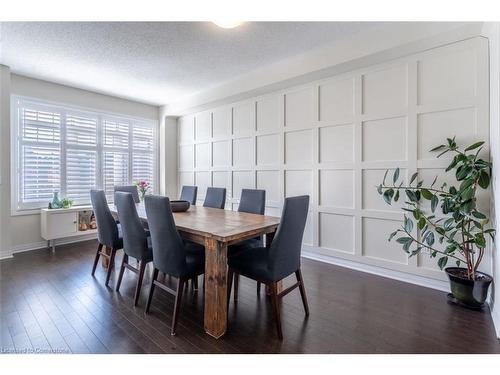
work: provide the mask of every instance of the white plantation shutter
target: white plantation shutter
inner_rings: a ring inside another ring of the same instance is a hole
[[[68,145],[85,146],[97,146],[97,132],[98,116],[88,116],[68,113],[66,116],[66,141]]]
[[[60,196],[69,198],[76,204],[88,204],[90,200],[89,191],[94,188],[104,189],[109,200],[113,199],[114,185],[130,185],[140,180],[147,180],[154,189],[157,185],[157,154],[156,123],[118,116],[111,116],[93,111],[81,110],[15,96],[16,112],[17,143],[13,145],[19,157],[13,159],[13,167],[18,173],[18,179],[14,182],[17,186],[17,195],[13,204],[18,210],[45,207],[51,200],[55,191],[60,192]]]
[[[137,182],[143,180],[149,182],[151,186],[149,192],[154,191],[155,187],[155,172],[156,168],[155,161],[155,132],[154,128],[140,124],[132,124],[132,181]]]
[[[90,198],[89,191],[97,187],[97,142],[98,116],[91,114],[71,112],[67,112],[65,117],[66,121],[65,135],[66,139],[66,158],[65,162],[66,170],[66,177],[65,196],[77,203],[83,203],[88,202]]]
[[[129,125],[127,122],[123,122],[116,120],[108,120],[103,120],[104,132],[104,146],[124,148],[127,148],[129,144]]]
[[[61,126],[61,113],[50,108],[46,108],[34,105],[29,105],[19,110],[19,118],[20,122],[19,127],[19,157],[21,160],[21,166],[19,172],[20,179],[19,183],[20,199],[28,204],[43,201],[48,201],[52,196],[54,191],[59,191],[61,185],[60,176],[60,148]]]
[[[111,151],[109,152],[104,152],[104,164],[103,168],[104,172],[103,179],[103,188],[109,200],[113,201],[114,186],[130,184],[129,173],[129,152],[115,152]]]
[[[88,202],[90,199],[89,191],[97,187],[97,183],[96,179],[97,173],[97,152],[93,150],[68,149],[66,153],[66,196],[70,199],[76,202]]]
[[[22,164],[20,184],[21,190],[21,199],[27,203],[45,201],[47,202],[51,200],[54,191],[60,191],[60,152],[58,148],[53,148],[48,146],[22,145]]]

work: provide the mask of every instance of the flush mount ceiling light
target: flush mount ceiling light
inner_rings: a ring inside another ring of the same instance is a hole
[[[219,21],[215,22],[215,20],[213,23],[218,26],[222,28],[230,29],[233,28],[240,26],[243,22],[233,21]]]

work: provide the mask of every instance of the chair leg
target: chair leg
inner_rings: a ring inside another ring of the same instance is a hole
[[[232,285],[233,281],[234,273],[232,269],[230,268],[228,269],[227,280],[227,304],[229,305],[231,294]]]
[[[112,248],[109,260],[108,268],[106,278],[105,286],[108,286],[110,277],[111,276],[111,272],[114,267],[115,257],[117,250],[116,248]]]
[[[261,283],[259,282],[257,282],[257,294],[260,295],[261,291]]]
[[[295,273],[297,280],[299,284],[299,288],[306,316],[309,316],[309,310],[307,298],[306,294],[303,280],[301,272],[301,270],[300,269],[295,272]]]
[[[171,335],[175,335],[176,333],[176,329],[178,317],[178,315],[180,308],[184,286],[186,280],[179,278],[178,282],[175,300],[174,311],[172,319],[172,322]]]
[[[94,261],[92,270],[91,275],[94,276],[95,272],[100,256],[100,252],[102,251],[103,245],[104,244],[99,243],[98,246]]]
[[[145,269],[147,263],[144,261],[140,261],[139,264],[139,272],[138,277],[135,294],[134,301],[134,306],[137,306],[141,290],[143,278],[144,277]]]
[[[273,282],[269,284],[268,285],[271,295],[271,300],[273,308],[275,318],[278,337],[281,340],[283,340],[282,328],[281,324],[281,320],[279,308],[279,303],[277,293],[277,282]]]
[[[122,263],[120,269],[116,287],[116,291],[118,292],[119,291],[123,276],[125,269],[125,268],[124,264],[128,263],[128,255],[126,254],[123,255]]]
[[[239,281],[240,275],[238,273],[234,273],[234,301],[237,302],[238,300]]]
[[[156,281],[158,277],[159,271],[158,269],[154,268],[153,274],[152,276],[150,288],[148,297],[145,311],[146,311],[147,314],[149,312],[155,286],[154,281]],[[164,278],[164,273],[163,276]]]

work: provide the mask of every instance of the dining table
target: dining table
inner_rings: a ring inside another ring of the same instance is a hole
[[[186,212],[173,212],[174,219],[177,229],[184,240],[204,245],[205,250],[204,313],[204,328],[206,333],[215,338],[220,338],[225,334],[227,326],[227,287],[228,283],[227,276],[227,250],[230,245],[249,239],[265,235],[265,247],[269,249],[281,218],[270,216],[253,214],[228,210],[192,205]],[[143,203],[138,203],[136,208],[139,218],[147,226],[147,216]],[[114,205],[110,203],[109,208],[113,215],[117,216],[117,211]]]

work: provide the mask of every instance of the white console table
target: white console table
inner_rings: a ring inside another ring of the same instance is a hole
[[[89,205],[85,206],[76,206],[65,209],[41,209],[41,235],[47,242],[48,248],[52,248],[52,251],[55,251],[55,240],[64,238],[73,237],[97,233],[97,229],[90,229],[83,231],[79,230],[79,216],[81,212],[92,211],[92,206]]]

